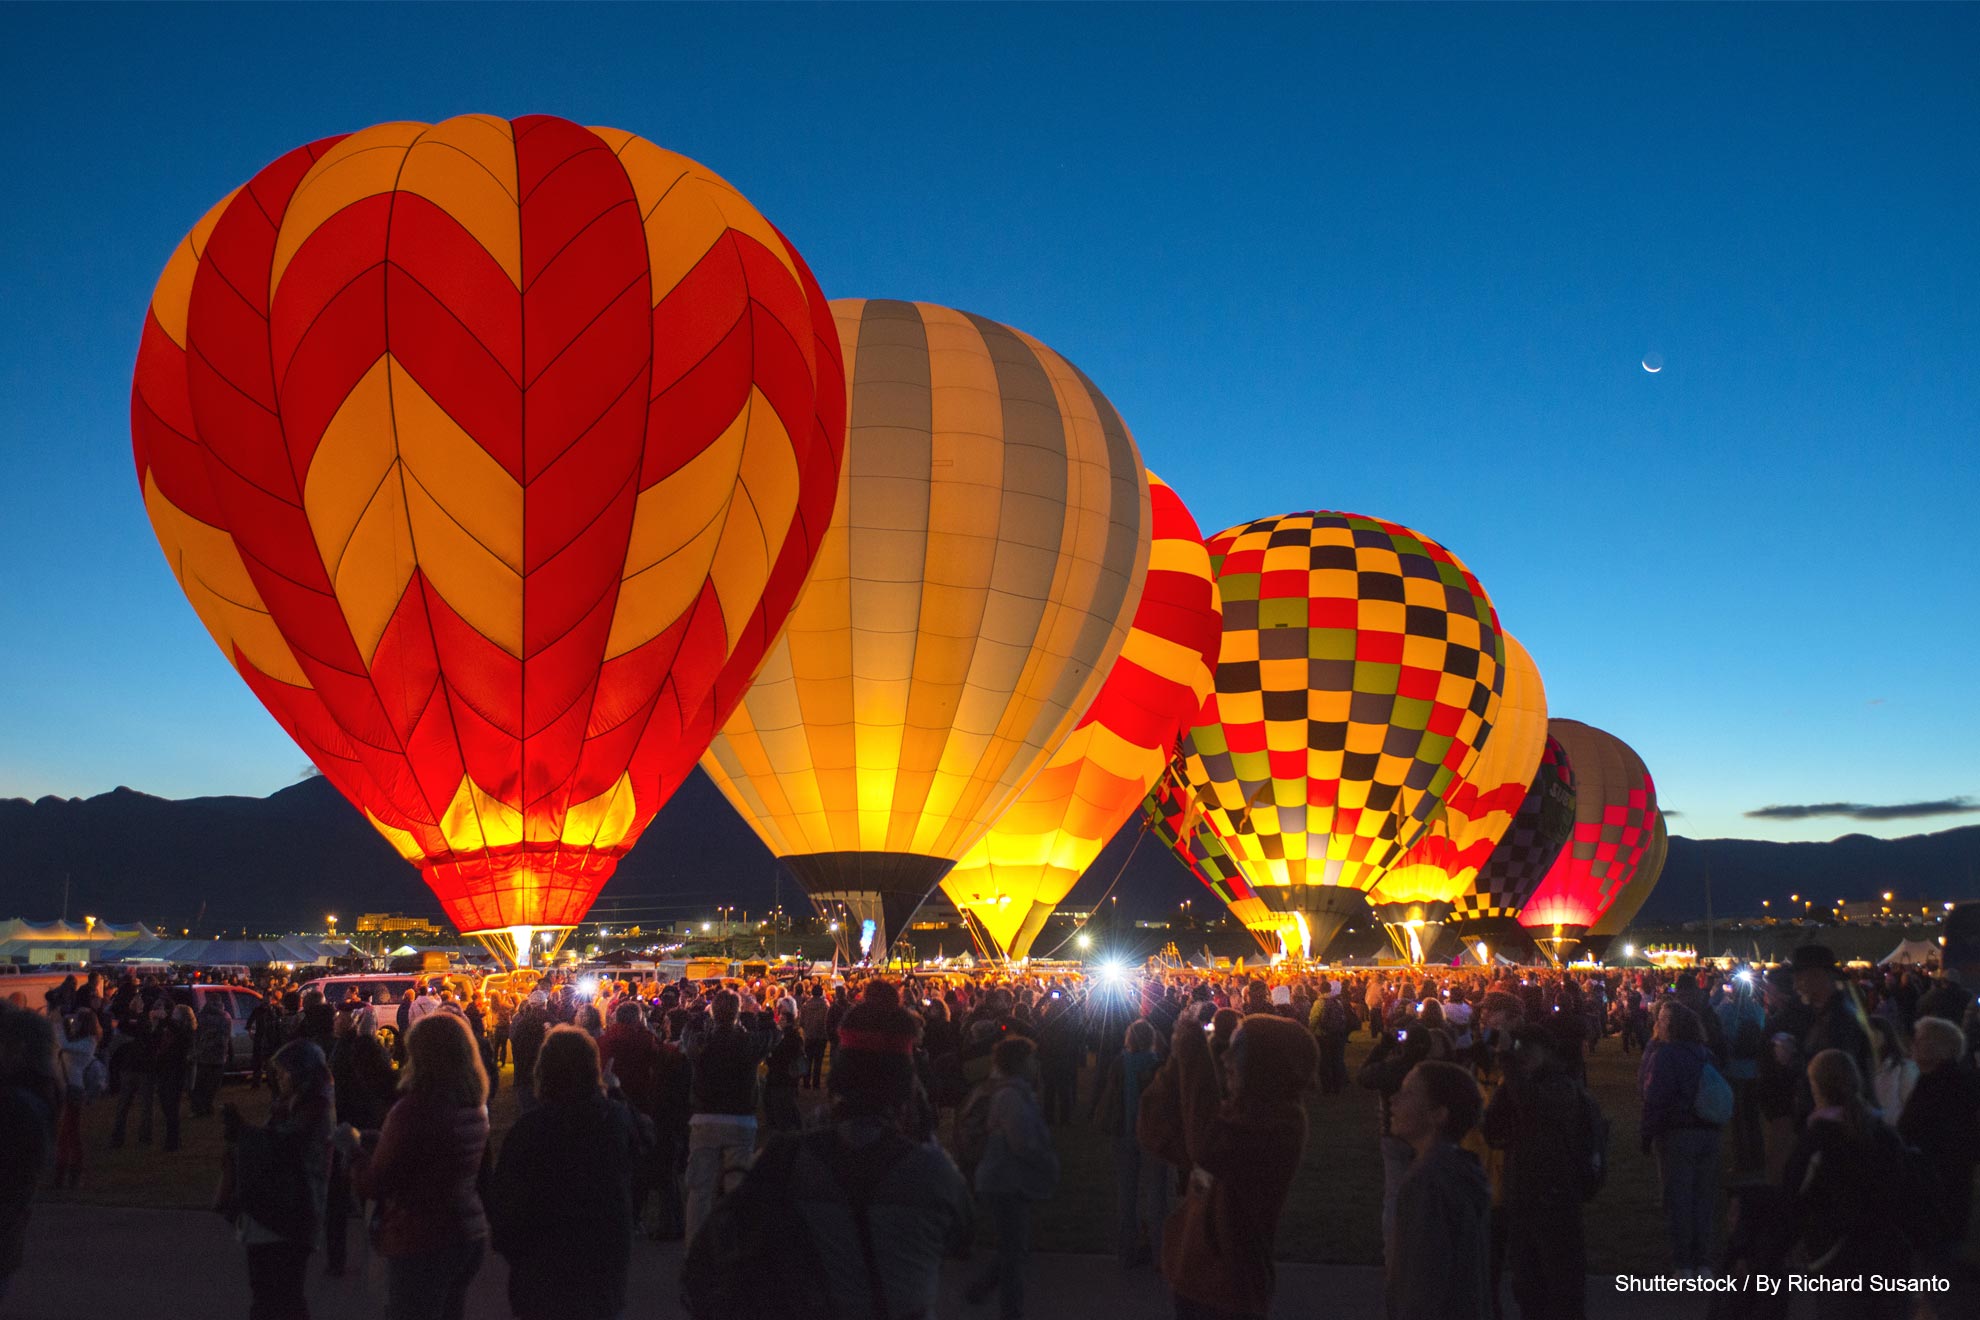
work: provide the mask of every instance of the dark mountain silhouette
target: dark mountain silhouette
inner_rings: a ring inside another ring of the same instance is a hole
[[[313,776],[263,798],[225,797],[168,800],[122,788],[89,799],[0,800],[0,915],[44,919],[62,914],[66,876],[69,916],[145,922],[204,934],[319,929],[325,913],[338,913],[346,930],[360,911],[395,911],[440,917],[439,906],[417,875],[325,780]],[[1704,916],[1704,876],[1709,864],[1716,916],[1758,915],[1763,897],[1780,905],[1790,891],[1825,901],[1866,899],[1887,889],[1918,899],[1980,898],[1980,825],[1886,841],[1853,834],[1823,844],[1672,838],[1668,869],[1637,922],[1666,923]],[[605,889],[592,915],[600,921],[652,924],[710,915],[718,903],[760,913],[779,900],[794,914],[808,911],[797,888],[705,777],[697,770],[657,818]],[[1108,845],[1068,900],[1068,907],[1093,906],[1117,896],[1124,918],[1169,915],[1186,899],[1198,915],[1214,914],[1216,903],[1153,841],[1144,841],[1138,816]]]
[[[1636,920],[1641,926],[1701,919],[1706,913],[1706,877],[1709,868],[1713,915],[1720,918],[1763,915],[1762,900],[1771,900],[1769,915],[1786,916],[1791,892],[1815,902],[1817,914],[1837,900],[1866,901],[1889,890],[1900,898],[1939,901],[1980,898],[1980,824],[1886,840],[1852,833],[1827,842],[1784,843],[1739,839],[1696,840],[1673,836],[1664,875]]]

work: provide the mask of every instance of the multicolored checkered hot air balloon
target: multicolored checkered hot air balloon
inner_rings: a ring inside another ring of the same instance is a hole
[[[1595,958],[1605,958],[1615,938],[1628,929],[1657,885],[1668,856],[1669,842],[1665,815],[1659,810],[1656,814],[1655,830],[1651,842],[1635,875],[1605,913],[1590,928],[1584,943],[1586,950]]]
[[[1363,896],[1425,831],[1439,804],[1468,772],[1497,719],[1505,660],[1496,612],[1481,585],[1449,550],[1407,528],[1358,514],[1307,512],[1260,520],[1219,533],[1209,544],[1224,608],[1224,634],[1214,697],[1184,746],[1188,781],[1281,927],[1298,926],[1301,946],[1319,952],[1348,917],[1367,910]]]
[[[572,926],[738,701],[794,601],[833,511],[845,426],[843,363],[825,302],[796,250],[729,185],[694,162],[628,133],[544,117],[464,116],[433,125],[392,122],[290,151],[214,207],[181,243],[160,277],[140,343],[131,408],[137,475],[157,538],[197,613],[252,690],[324,773],[423,874],[458,928],[526,952],[534,929]]]
[[[1516,813],[1467,889],[1455,899],[1445,925],[1470,939],[1490,940],[1505,936],[1519,937],[1518,916],[1551,869],[1574,829],[1576,801],[1574,773],[1566,751],[1558,740],[1548,735],[1540,761]]]
[[[1551,959],[1563,957],[1608,910],[1636,876],[1653,842],[1658,815],[1654,783],[1641,758],[1626,744],[1611,734],[1573,720],[1551,719],[1549,732],[1566,750],[1575,774],[1576,810],[1572,835],[1520,915],[1520,922]]]
[[[1143,800],[1141,809],[1151,834],[1168,849],[1197,880],[1222,901],[1268,952],[1277,951],[1279,942],[1268,937],[1273,915],[1257,896],[1212,823],[1194,804],[1193,795],[1186,786],[1178,757],[1171,762]]]
[[[1387,872],[1369,896],[1377,916],[1389,929],[1398,946],[1412,961],[1421,961],[1455,902],[1468,889],[1516,815],[1539,766],[1548,739],[1545,685],[1530,656],[1514,638],[1505,634],[1506,674],[1496,721],[1470,772],[1453,788],[1432,817],[1428,831]]]
[[[1137,448],[1114,408],[1083,374],[1035,339],[987,319],[926,304],[858,299],[831,303],[848,369],[851,420],[837,512],[801,601],[742,704],[711,746],[702,764],[732,803],[818,904],[874,926],[868,954],[880,958],[925,897],[1022,791],[1089,708],[1121,650],[1150,565],[1150,490]]]
[[[1166,766],[1179,733],[1193,720],[1209,693],[1221,635],[1221,609],[1199,528],[1176,493],[1150,472],[1151,549],[1145,584],[1124,644],[1103,685],[1076,727],[995,823],[943,879],[942,888],[959,909],[969,914],[1009,957],[1022,958],[1053,910],[1137,806]]]

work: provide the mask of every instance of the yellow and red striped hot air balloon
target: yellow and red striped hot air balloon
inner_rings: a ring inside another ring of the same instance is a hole
[[[1419,962],[1454,904],[1472,884],[1522,805],[1546,747],[1548,722],[1543,681],[1528,652],[1510,635],[1505,633],[1506,673],[1496,720],[1471,769],[1445,798],[1422,838],[1391,866],[1369,895],[1377,917],[1390,927],[1401,948]]]
[[[931,305],[882,299],[832,302],[847,367],[850,423],[838,507],[804,594],[754,684],[702,761],[717,786],[822,909],[848,911],[863,955],[882,958],[915,909],[1021,791],[1086,711],[1120,651],[1149,566],[1149,484],[1133,439],[1110,403],[1082,373],[1039,341],[988,319]]]
[[[546,117],[464,116],[433,125],[392,122],[290,151],[214,207],[179,246],[160,277],[140,343],[131,410],[137,475],[156,535],[194,608],[245,681],[324,773],[423,874],[457,927],[527,947],[532,929],[571,926],[740,698],[797,594],[832,513],[845,427],[843,363],[822,294],[793,247],[729,185],[694,162],[628,133]]]
[[[1192,721],[1210,690],[1221,631],[1221,611],[1199,527],[1174,491],[1150,472],[1151,550],[1145,585],[1122,649],[1098,694],[1066,741],[941,884],[952,901],[980,924],[1007,956],[1023,958],[1049,915],[1143,799],[1166,765],[1178,735]]]

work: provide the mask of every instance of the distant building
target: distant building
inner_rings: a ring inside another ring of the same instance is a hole
[[[961,913],[943,891],[938,890],[923,901],[914,915],[909,928],[915,931],[961,931],[963,926]]]
[[[445,933],[444,929],[429,919],[422,917],[411,917],[396,913],[364,913],[358,919],[356,930],[361,932],[400,933],[416,935],[438,936]]]

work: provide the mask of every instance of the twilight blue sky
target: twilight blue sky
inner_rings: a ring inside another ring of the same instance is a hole
[[[829,296],[894,296],[956,305],[1027,329],[1080,364],[1120,407],[1151,465],[1186,497],[1207,531],[1288,508],[1342,508],[1397,519],[1445,542],[1471,565],[1542,668],[1554,711],[1611,729],[1643,753],[1683,834],[1795,838],[1915,833],[1976,815],[1751,820],[1741,813],[1772,804],[1908,804],[1980,795],[1980,458],[1980,79],[1980,7],[772,7],[46,7],[0,10],[0,385],[0,795],[265,793],[297,777],[305,761],[237,681],[176,589],[146,523],[128,458],[128,378],[150,285],[175,242],[212,201],[293,144],[384,120],[544,111],[636,131],[725,173],[802,248]]]

